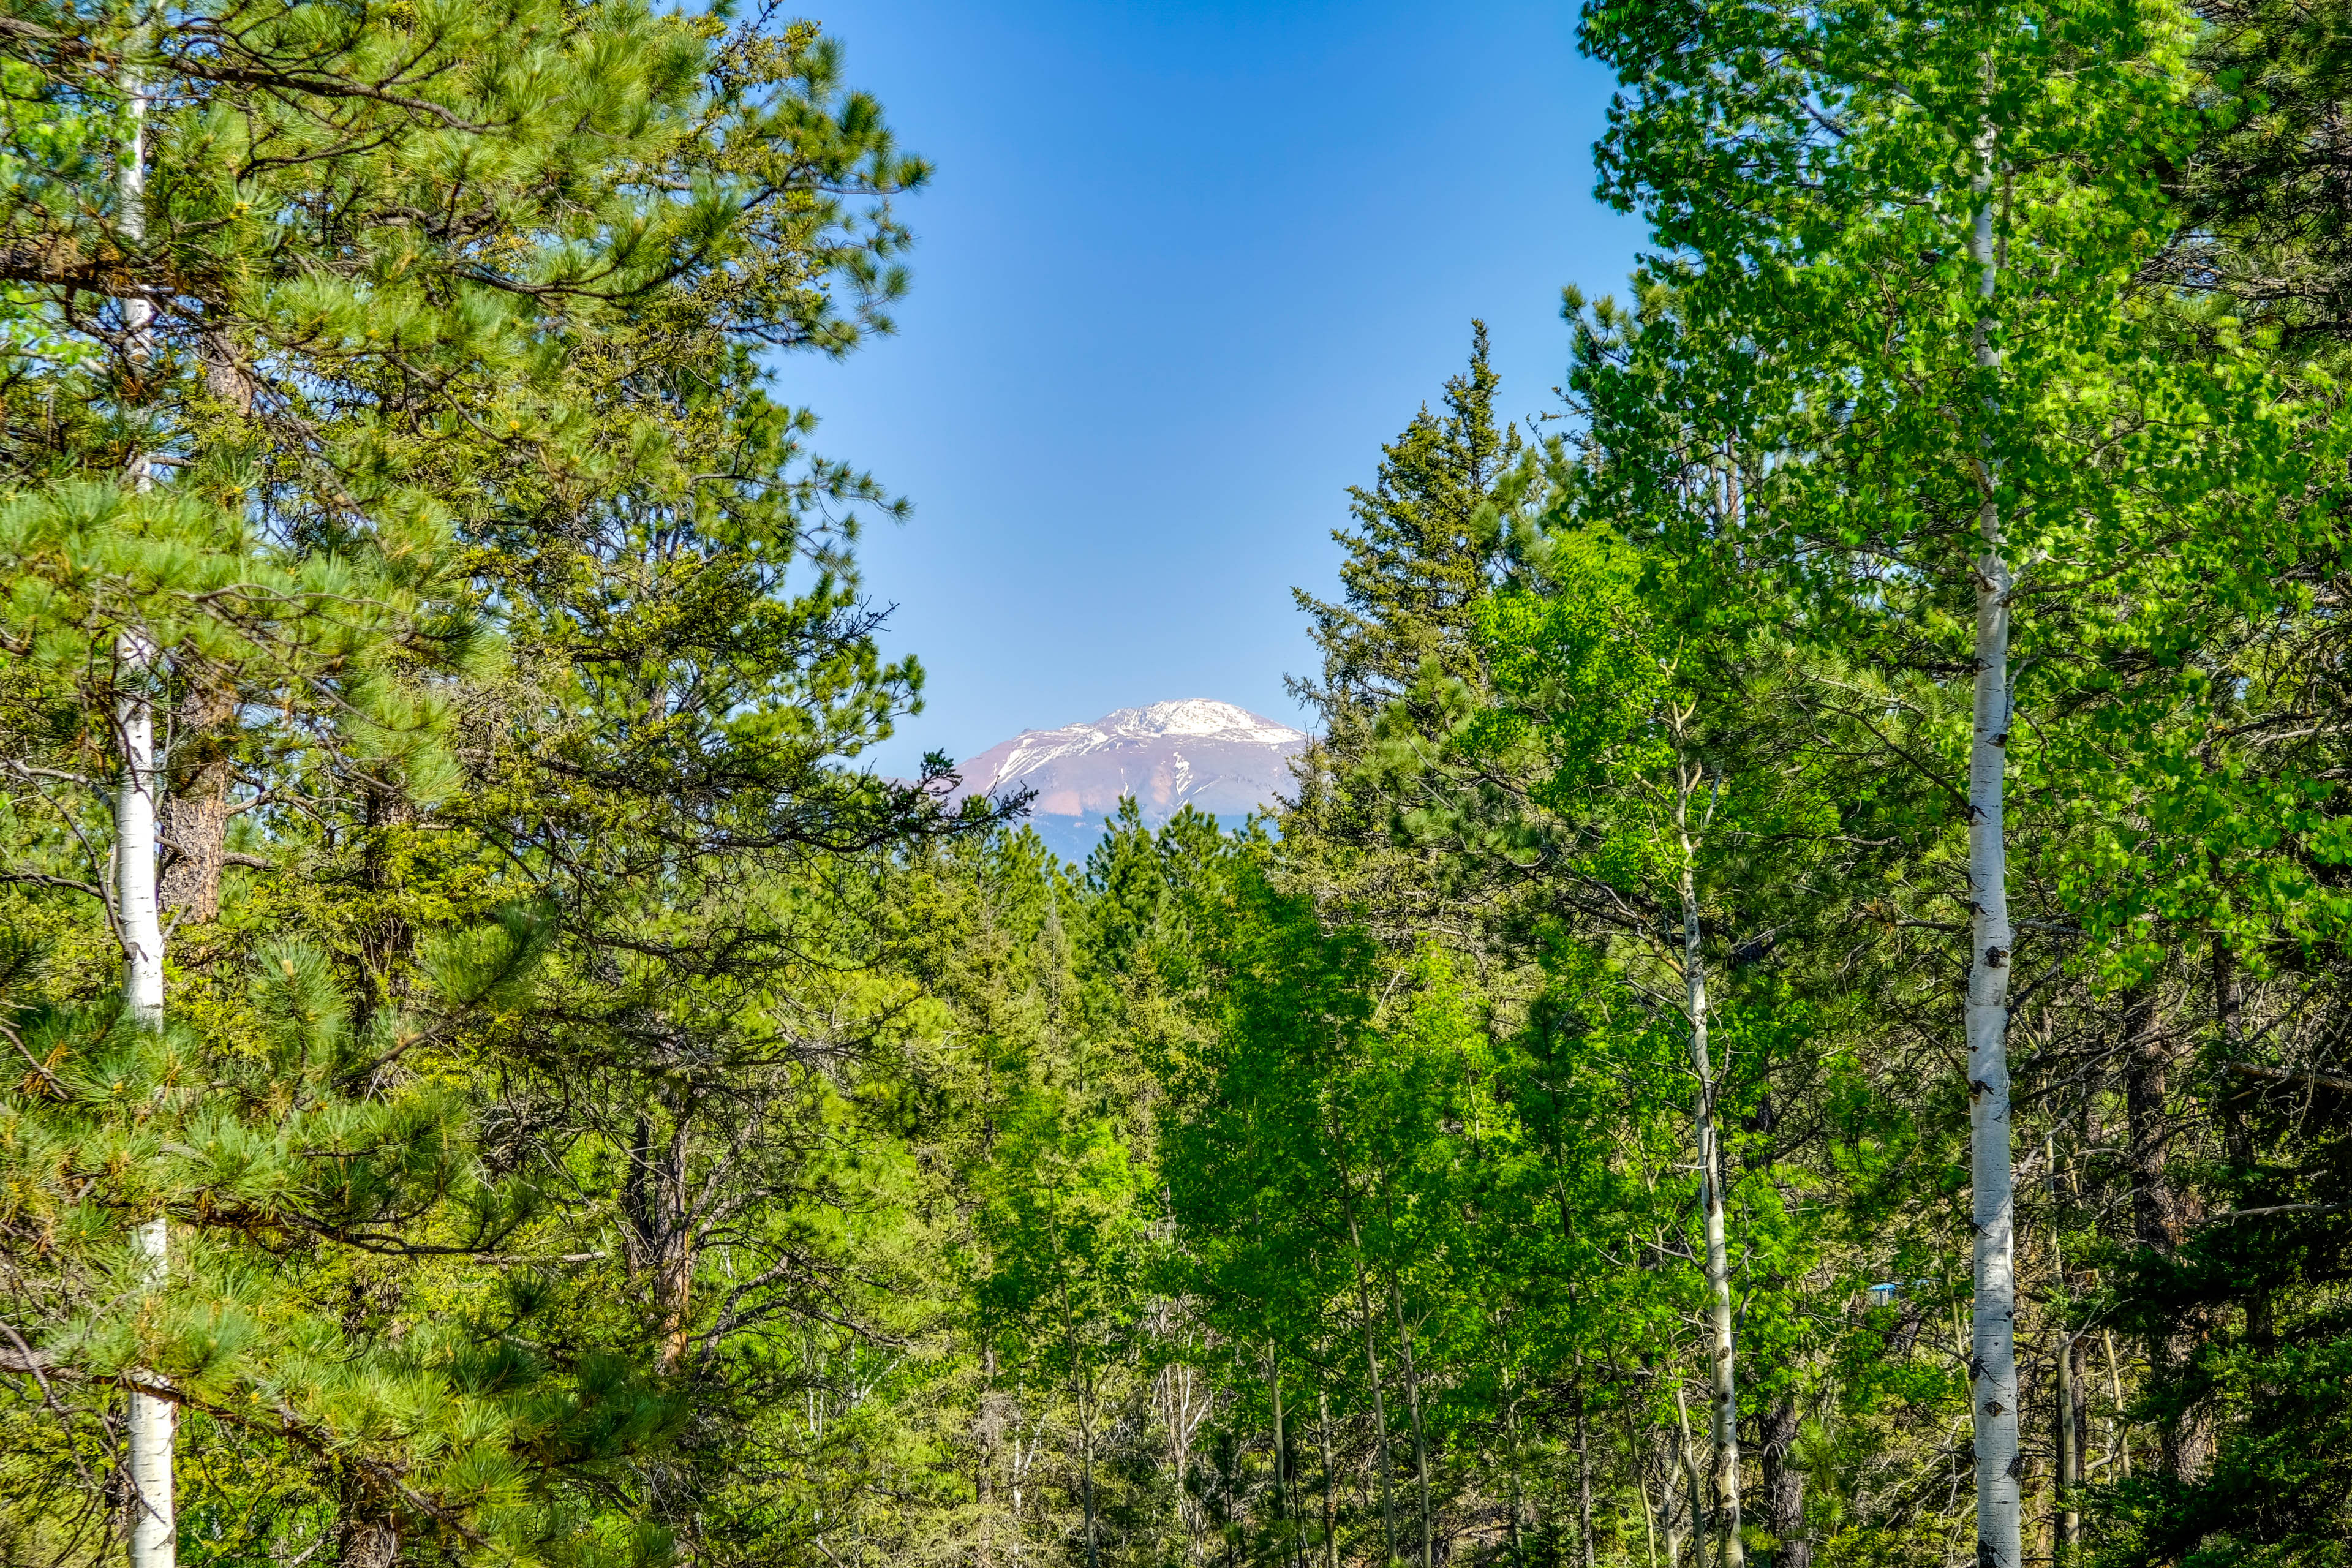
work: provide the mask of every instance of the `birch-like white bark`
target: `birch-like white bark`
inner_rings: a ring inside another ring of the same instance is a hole
[[[144,634],[133,630],[117,642],[123,683],[115,715],[123,764],[116,790],[116,910],[124,958],[124,1001],[134,1026],[157,1033],[163,1026],[163,938],[158,904],[158,799],[162,776],[155,750],[152,686],[157,671],[157,652]],[[168,1400],[136,1392],[130,1398],[128,1442],[131,1489],[131,1555],[132,1568],[173,1568],[175,1561],[174,1443],[177,1407]],[[119,176],[120,230],[133,246],[143,239],[145,85],[133,66],[124,76],[131,135]],[[147,1286],[161,1289],[167,1267],[168,1226],[159,1215],[141,1223],[133,1233]],[[152,356],[152,303],[142,295],[125,300],[130,356],[142,368]],[[134,458],[130,476],[134,491],[144,492],[151,483],[149,464],[143,455]]]
[[[1683,971],[1692,1067],[1698,1082],[1696,1126],[1703,1213],[1706,1283],[1708,1300],[1711,1398],[1717,1506],[1724,1528],[1719,1560],[1728,1568],[1744,1568],[1737,1388],[1721,1163],[1715,1113],[1716,1086],[1710,1058],[1703,937],[1694,870],[1696,847],[1688,818],[1690,796],[1702,776],[1694,767],[1679,778],[1675,806],[1683,858],[1679,885],[1684,921]]]
[[[2002,559],[1996,463],[1989,455],[1979,461],[1983,494],[1979,519],[1983,548],[1973,572],[1976,602],[1974,704],[1969,791],[1972,948],[1965,1010],[1970,1102],[1973,1254],[1971,1400],[1976,1464],[1979,1568],[2019,1568],[2021,1563],[2021,1484],[2015,1348],[2014,1213],[2010,1082],[2006,1056],[2007,997],[2013,939],[2006,900],[2004,791],[2011,702],[2007,665],[2011,575]],[[1970,257],[1979,268],[1979,308],[1973,335],[1977,367],[1989,374],[2000,366],[1991,310],[2000,274],[1993,229],[1994,132],[1989,125],[1979,138]]]
[[[161,1031],[163,1013],[163,937],[157,904],[156,768],[152,700],[146,689],[154,663],[152,648],[133,634],[121,640],[126,692],[119,699],[116,718],[123,763],[116,795],[116,902],[124,957],[124,998],[131,1021],[142,1030]],[[132,1490],[131,1561],[134,1568],[172,1568],[174,1562],[173,1446],[176,1411],[171,1401],[135,1392],[130,1398],[128,1444]],[[134,1231],[135,1246],[149,1288],[162,1287],[166,1265],[167,1225],[159,1215],[142,1222]]]
[[[1705,1498],[1706,1486],[1691,1430],[1684,1386],[1678,1376],[1674,1388],[1684,1468],[1691,1489],[1689,1530],[1696,1568],[1710,1568],[1709,1540],[1711,1533],[1711,1515]],[[1679,1555],[1670,1542],[1669,1561],[1677,1560]]]
[[[1343,1193],[1343,1202],[1349,1233],[1360,1310],[1364,1326],[1368,1374],[1376,1436],[1386,1555],[1384,1562],[1393,1564],[1397,1560],[1396,1531],[1392,1497],[1389,1442],[1381,1376],[1376,1351],[1375,1322],[1370,1303],[1360,1228],[1351,1205]]]

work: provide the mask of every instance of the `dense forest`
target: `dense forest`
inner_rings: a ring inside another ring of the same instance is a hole
[[[886,658],[856,544],[904,507],[772,394],[783,355],[854,353],[907,286],[898,198],[929,180],[818,26],[777,11],[595,0],[0,1],[0,1563],[741,1565],[2345,1565],[2352,1540],[2352,693],[2347,662],[2352,16],[2325,0],[1590,1],[1579,37],[1618,76],[1597,191],[1651,236],[1621,295],[1564,300],[1566,373],[1550,418],[1502,422],[1485,346],[1375,455],[1342,522],[1339,585],[1297,598],[1322,658],[1294,688],[1318,721],[1292,799],[1244,832],[1124,810],[1081,866],[1049,855],[1011,796],[950,805],[951,763],[894,780],[869,759],[920,700],[921,668]]]

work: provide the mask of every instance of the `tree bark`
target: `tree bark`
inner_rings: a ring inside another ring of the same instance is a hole
[[[159,894],[162,907],[199,923],[217,918],[226,852],[230,777],[227,726],[236,710],[230,692],[199,684],[184,695],[174,719],[173,755],[162,804],[162,834],[165,853]]]
[[[1396,1562],[1396,1537],[1384,1400],[1376,1349],[1375,1321],[1370,1303],[1360,1230],[1351,1200],[1345,1200],[1361,1321],[1364,1324],[1369,1384],[1372,1403],[1375,1429],[1374,1457],[1380,1479],[1387,1563]]]
[[[2128,1478],[2132,1472],[2129,1435],[2124,1421],[2124,1394],[2119,1363],[2111,1330],[2101,1330],[2102,1347],[2108,1374],[2111,1400],[2110,1436],[2114,1446],[2115,1479]]]
[[[1675,811],[1683,853],[1679,887],[1684,921],[1683,973],[1692,1067],[1698,1082],[1696,1124],[1704,1229],[1706,1281],[1709,1306],[1711,1399],[1716,1489],[1724,1528],[1722,1560],[1727,1568],[1744,1568],[1738,1404],[1722,1165],[1717,1125],[1716,1086],[1709,1051],[1707,1002],[1702,927],[1695,876],[1695,847],[1689,817],[1690,796],[1701,779],[1694,767],[1680,779]]]
[[[1806,1531],[1804,1516],[1805,1473],[1793,1460],[1793,1451],[1801,1423],[1794,1396],[1783,1396],[1766,1408],[1762,1415],[1759,1450],[1767,1526],[1779,1542],[1772,1560],[1773,1568],[1811,1568],[1814,1550]]]
[[[1087,1568],[1099,1568],[1096,1498],[1092,1471],[1093,1451],[1093,1420],[1091,1365],[1079,1345],[1075,1315],[1068,1298],[1066,1272],[1062,1279],[1061,1301],[1066,1348],[1072,1359],[1072,1391],[1076,1406],[1082,1460],[1082,1493],[1086,1551]]]
[[[667,1376],[679,1370],[691,1342],[691,1290],[694,1259],[692,1215],[688,1213],[688,1141],[683,1112],[673,1117],[674,1129],[667,1139],[660,1139],[650,1114],[641,1111],[635,1122],[629,1172],[624,1188],[624,1206],[627,1219],[626,1251],[632,1272],[641,1277],[654,1310],[654,1371]]]
[[[1272,1422],[1272,1474],[1277,1525],[1292,1521],[1296,1510],[1291,1507],[1286,1466],[1286,1453],[1278,1355],[1273,1343],[1269,1341],[1267,1363]],[[1286,1552],[1285,1558],[1294,1553]]]
[[[2225,1153],[2231,1164],[2242,1172],[2252,1163],[2252,1152],[2246,1121],[2225,1080],[2230,1067],[2240,1064],[2243,1056],[2242,1004],[2239,973],[2232,951],[2224,938],[2216,935],[2210,942],[2210,964],[2221,1068],[2216,1073],[2212,1094],[2223,1130]]]
[[[1509,1534],[1513,1563],[1517,1564],[1525,1561],[1524,1520],[1525,1513],[1522,1472],[1522,1443],[1517,1399],[1514,1395],[1507,1409],[1510,1471]]]
[[[124,1005],[134,1027],[160,1034],[164,1023],[164,947],[158,898],[158,798],[162,778],[155,752],[152,691],[160,653],[142,630],[126,634],[118,644],[124,679],[115,715],[122,765],[116,792],[116,915],[124,959]],[[176,1406],[167,1399],[133,1392],[129,1400],[128,1455],[132,1508],[130,1552],[132,1568],[173,1568],[176,1559],[175,1443]],[[143,79],[132,65],[122,71],[129,117],[129,143],[119,173],[120,229],[131,247],[143,243],[145,207],[144,130],[148,99]],[[133,1237],[150,1290],[167,1289],[168,1223],[158,1214],[136,1225]],[[131,359],[140,368],[152,357],[152,303],[142,294],[123,300]],[[145,493],[152,483],[149,463],[143,454],[134,457],[128,478],[135,492]],[[129,52],[134,58],[146,49],[143,29],[133,32]]]
[[[2084,1475],[2084,1409],[2081,1387],[2082,1346],[2061,1315],[2053,1315],[2055,1387],[2053,1409],[2057,1467],[2053,1483],[2052,1547],[2053,1559],[2063,1564],[2079,1544],[2080,1519],[2075,1498]],[[2051,1252],[2053,1301],[2062,1314],[2068,1291],[2061,1238],[2064,1185],[2056,1155],[2054,1131],[2044,1138],[2051,1202]]]
[[[1332,1484],[1332,1454],[1330,1443],[1328,1392],[1318,1388],[1318,1432],[1321,1452],[1321,1481],[1325,1568],[1338,1568],[1338,1544],[1336,1537],[1336,1513]]]
[[[1690,1489],[1689,1534],[1697,1568],[1707,1568],[1709,1558],[1708,1545],[1714,1531],[1706,1500],[1706,1488],[1691,1431],[1683,1381],[1678,1373],[1675,1383],[1675,1394],[1681,1442],[1680,1450]]]
[[[2056,1472],[2053,1537],[2054,1556],[2062,1564],[2069,1560],[2079,1544],[2080,1519],[2075,1494],[2082,1477],[2080,1364],[2082,1349],[2074,1335],[2061,1329],[2056,1348],[2056,1385],[2053,1412],[2058,1464]]]
[[[2002,557],[1996,462],[1984,457],[1978,467],[1982,496],[1978,524],[1984,548],[1973,573],[1976,604],[1974,704],[1969,789],[1971,952],[1965,1013],[1969,1051],[1973,1248],[1971,1412],[1975,1443],[1979,1568],[2021,1568],[2021,1479],[2015,1351],[2014,1208],[2010,1078],[2006,1056],[2007,995],[2014,941],[2007,907],[2004,813],[2005,760],[2011,717],[2008,658],[2012,577]],[[1974,187],[1978,202],[1969,240],[1969,257],[1980,268],[1979,307],[1973,344],[1977,368],[1990,376],[2000,367],[1991,313],[2000,274],[1993,234],[1994,133],[1989,125],[1979,138]]]
[[[1574,1418],[1579,1481],[1580,1536],[1583,1568],[1594,1568],[1596,1545],[1592,1512],[1591,1474],[1590,1458],[1585,1384],[1580,1350],[1576,1356],[1576,1384]]]
[[[1390,1283],[1392,1308],[1400,1337],[1400,1349],[1408,1398],[1409,1415],[1413,1443],[1420,1506],[1421,1568],[1434,1568],[1430,1481],[1417,1373],[1409,1334],[1402,1312],[1401,1292],[1392,1271]]]
[[[2152,984],[2132,993],[2126,1001],[2124,1064],[2126,1129],[2126,1167],[2131,1180],[2136,1240],[2161,1257],[2176,1253],[2194,1218],[2192,1202],[2171,1175],[2168,1155],[2175,1129],[2170,1111],[2170,1071],[2177,1047],[2169,1041]],[[2201,1408],[2192,1405],[2159,1427],[2159,1465],[2165,1476],[2191,1480],[2201,1475],[2211,1454],[2210,1423]],[[2196,1359],[2203,1324],[2192,1320],[2179,1321],[2150,1337],[2148,1351],[2152,1372],[2158,1380],[2184,1376]]]

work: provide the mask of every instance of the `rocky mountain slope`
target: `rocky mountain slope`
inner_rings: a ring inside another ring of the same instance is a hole
[[[962,794],[995,795],[1024,787],[1034,791],[1031,820],[1057,852],[1076,857],[1090,847],[1122,795],[1135,795],[1146,822],[1157,826],[1188,805],[1222,818],[1237,819],[1292,791],[1288,760],[1306,746],[1305,733],[1220,700],[1195,699],[1120,710],[1091,721],[1019,734],[961,764]]]

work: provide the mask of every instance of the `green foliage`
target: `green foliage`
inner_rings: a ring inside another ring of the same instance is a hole
[[[1700,1123],[1720,1164],[1751,1561],[1945,1564],[1969,1556],[1966,1093],[1957,1049],[1976,582],[1990,547],[2019,582],[2009,763],[2028,1531],[2034,1556],[2122,1565],[2335,1563],[2344,1556],[2346,828],[2338,400],[2341,27],[2308,6],[2095,0],[1969,7],[1595,1],[1581,37],[1618,74],[1600,190],[1654,236],[1624,303],[1568,292],[1570,422],[1545,438],[1498,423],[1486,339],[1353,493],[1336,600],[1299,595],[1321,658],[1297,806],[1235,834],[1191,811],[1154,829],[1130,799],[1081,867],[992,812],[858,763],[920,698],[919,667],[884,656],[854,554],[863,523],[902,509],[772,395],[774,350],[843,353],[889,325],[908,237],[889,203],[926,180],[814,23],[621,3],[209,6],[153,15],[36,0],[9,12],[0,89],[0,1563],[96,1562],[121,1537],[121,1416],[134,1389],[179,1403],[180,1555],[189,1563],[1683,1563],[1714,1555]],[[123,1016],[111,879],[123,713],[145,702],[160,724],[168,1004],[160,1033]],[[2055,1476],[2060,1360],[2080,1406],[2077,1476]],[[132,1231],[160,1214],[172,1241],[157,1278]]]

